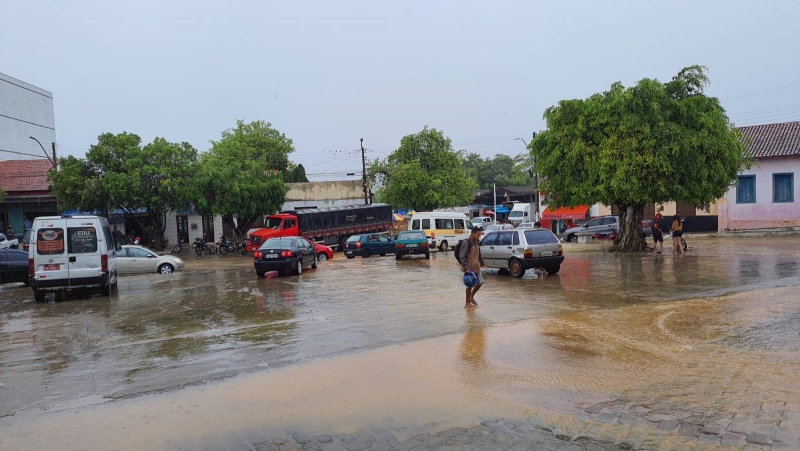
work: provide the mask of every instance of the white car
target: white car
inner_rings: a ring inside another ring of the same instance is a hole
[[[488,232],[504,230],[512,230],[514,229],[513,225],[509,224],[494,223],[486,226],[483,230],[481,234],[481,238],[485,236]]]
[[[9,240],[4,234],[0,233],[0,249],[11,248],[17,248],[19,243],[18,239]]]
[[[170,274],[175,271],[181,271],[184,267],[184,263],[182,259],[171,255],[159,255],[148,249],[137,245],[123,245],[121,251],[117,253],[117,270],[120,275],[147,273],[153,273]]]

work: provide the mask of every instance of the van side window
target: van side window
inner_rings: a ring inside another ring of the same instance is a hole
[[[435,223],[436,229],[452,229],[454,228],[452,219],[435,219]]]
[[[460,234],[461,233],[464,233],[465,225],[464,220],[463,220],[460,219],[455,221],[455,228],[461,230]]]
[[[54,255],[63,254],[65,249],[64,238],[64,230],[60,228],[42,228],[37,231],[36,247],[38,255]]]
[[[98,249],[97,232],[94,227],[70,227],[68,230],[68,253],[95,253]]]
[[[431,228],[430,225],[430,219],[423,219],[422,222],[422,229],[427,230]]]
[[[412,230],[420,230],[420,220],[418,219],[414,219],[412,222]]]
[[[111,251],[115,249],[116,247],[116,243],[115,243],[111,232],[109,227],[104,226],[103,229],[104,238],[107,244],[106,247],[107,251]]]

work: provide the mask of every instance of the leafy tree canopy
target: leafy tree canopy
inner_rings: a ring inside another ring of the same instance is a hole
[[[59,171],[50,173],[49,177],[53,183],[52,190],[62,210],[75,209],[86,211],[108,212],[120,209],[129,213],[139,209],[145,209],[154,227],[154,238],[160,239],[165,229],[165,214],[169,211],[188,207],[192,195],[188,182],[192,175],[192,167],[197,158],[197,151],[187,143],[171,143],[162,138],[157,138],[142,148],[140,136],[124,132],[116,135],[108,133],[99,136],[97,144],[90,147],[84,160],[71,156],[61,159]],[[141,223],[142,231],[146,229]]]
[[[717,98],[705,96],[703,89],[709,82],[702,65],[683,68],[670,82],[663,83],[653,79],[643,79],[634,86],[626,88],[620,83],[614,83],[608,91],[583,99],[565,100],[545,111],[544,116],[548,129],[537,136],[530,144],[531,155],[535,160],[535,171],[541,175],[540,187],[546,194],[548,204],[554,207],[599,203],[620,206],[621,234],[617,245],[620,250],[637,251],[647,247],[639,231],[644,205],[672,201],[688,202],[704,208],[724,195],[735,179],[743,164],[749,164],[749,158],[739,132],[734,128]]]
[[[466,153],[463,157],[463,163],[466,169],[468,176],[476,180],[480,189],[492,189],[495,183],[499,186],[533,186],[533,178],[523,164],[526,160],[520,157],[515,158],[507,155],[499,154],[492,158],[482,158],[479,154],[473,153]]]
[[[422,131],[402,138],[399,148],[382,161],[376,160],[369,166],[368,173],[373,181],[382,185],[376,194],[378,201],[389,203],[395,208],[407,208],[422,211],[470,204],[474,199],[478,186],[475,180],[468,177],[459,153],[453,150],[451,140],[443,135],[441,131],[425,127]]]
[[[279,210],[284,202],[287,189],[281,174],[285,173],[289,166],[289,154],[294,151],[292,140],[272,127],[270,123],[259,121],[248,123],[238,120],[235,128],[224,131],[219,141],[212,141],[212,148],[206,153],[202,154],[195,185],[200,209],[221,216],[235,234],[237,239],[243,238],[256,220],[264,215],[273,214]]]
[[[287,183],[303,183],[309,181],[306,175],[305,169],[303,165],[301,164],[296,165],[290,162],[289,166],[284,175],[284,181]]]

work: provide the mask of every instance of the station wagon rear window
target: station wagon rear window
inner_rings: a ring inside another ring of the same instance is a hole
[[[70,227],[68,230],[68,245],[70,253],[96,253],[98,249],[97,230],[93,227]]]
[[[273,249],[292,248],[295,243],[295,239],[289,238],[270,238],[262,245],[260,249]]]
[[[61,228],[42,228],[37,231],[37,241],[36,246],[38,255],[54,255],[63,254],[65,249],[64,240],[64,230]]]
[[[526,240],[528,244],[546,244],[559,243],[558,239],[548,230],[526,230],[525,233]]]

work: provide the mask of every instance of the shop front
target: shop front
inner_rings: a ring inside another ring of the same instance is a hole
[[[566,229],[579,225],[590,219],[589,213],[590,211],[590,206],[585,206],[581,205],[573,207],[563,207],[551,210],[550,206],[545,209],[542,214],[542,227],[547,228],[557,235],[563,234]]]

